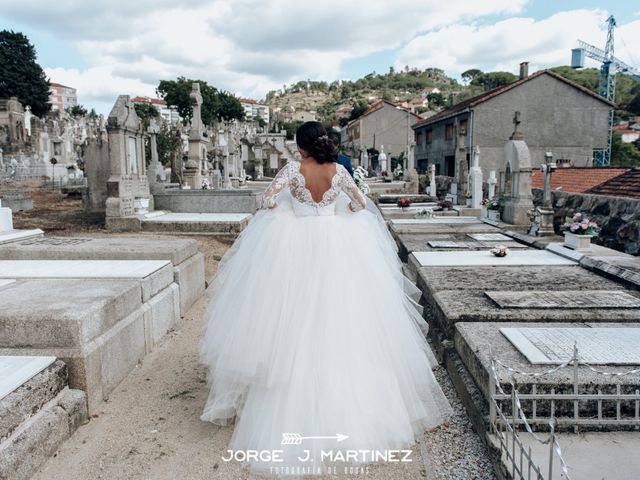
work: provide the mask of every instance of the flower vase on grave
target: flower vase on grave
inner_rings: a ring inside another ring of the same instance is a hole
[[[577,234],[569,232],[564,232],[564,246],[571,249],[576,250],[589,250],[591,247],[591,242],[594,235],[587,235]]]
[[[488,210],[487,212],[487,216],[489,220],[495,221],[499,221],[500,219],[500,214],[499,210]]]

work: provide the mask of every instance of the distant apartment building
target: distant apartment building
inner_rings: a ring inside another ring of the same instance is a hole
[[[270,120],[270,116],[269,107],[267,104],[262,104],[255,100],[251,99],[241,98],[240,102],[245,112],[245,119],[250,121],[255,120],[258,116],[262,119],[268,124]]]
[[[504,166],[504,146],[514,129],[514,115],[516,111],[520,112],[520,128],[531,152],[531,161],[535,168],[543,162],[545,152],[552,152],[557,163],[564,166],[586,167],[593,165],[594,154],[607,147],[608,120],[609,112],[615,105],[590,90],[551,71],[543,70],[528,76],[527,67],[523,63],[520,78],[513,82],[460,102],[414,125],[416,148],[416,165],[419,172],[426,172],[429,165],[435,165],[437,175],[456,176],[456,157],[462,149],[466,151],[467,163],[474,148],[479,146],[481,167],[486,176],[492,170],[500,171]]]
[[[132,103],[136,104],[140,104],[144,103],[149,104],[156,108],[163,120],[171,125],[175,125],[176,123],[180,121],[180,117],[178,113],[175,108],[168,107],[166,101],[162,99],[139,96],[132,98]]]
[[[50,83],[50,90],[49,101],[52,111],[61,111],[78,104],[77,97],[77,89],[57,83]]]

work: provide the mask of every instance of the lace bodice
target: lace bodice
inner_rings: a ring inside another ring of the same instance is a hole
[[[293,200],[306,207],[304,215],[320,215],[333,214],[335,203],[342,191],[350,198],[349,206],[352,211],[358,211],[364,208],[366,200],[345,168],[341,164],[336,164],[336,172],[331,181],[330,188],[325,191],[319,203],[313,200],[311,193],[305,185],[306,181],[300,170],[300,162],[293,161],[284,166],[278,173],[263,195],[263,208],[273,208],[277,206],[276,198],[285,188],[289,187]],[[294,207],[294,211],[303,213],[302,209]]]

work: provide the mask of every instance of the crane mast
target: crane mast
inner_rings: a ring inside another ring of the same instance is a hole
[[[600,95],[611,102],[615,102],[616,72],[628,74],[640,81],[640,72],[631,66],[614,57],[614,31],[616,22],[612,14],[607,20],[608,25],[606,46],[604,50],[580,40],[578,41],[579,47],[572,50],[572,62],[571,66],[574,68],[580,68],[584,67],[584,60],[585,56],[595,60],[601,62],[600,72],[599,91]],[[611,154],[612,138],[614,119],[614,109],[610,110],[608,118],[608,135],[606,148],[594,150],[594,162],[595,166],[608,166],[611,162]]]

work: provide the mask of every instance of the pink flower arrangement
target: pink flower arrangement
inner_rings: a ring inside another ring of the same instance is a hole
[[[594,236],[598,234],[600,230],[600,228],[597,223],[592,221],[582,212],[577,212],[572,216],[566,216],[564,225],[562,226],[563,230],[579,235],[589,235]]]

